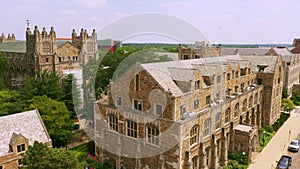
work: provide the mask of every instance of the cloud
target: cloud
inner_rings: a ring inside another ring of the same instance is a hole
[[[72,0],[73,3],[78,5],[92,8],[93,7],[98,7],[102,8],[107,6],[108,4],[107,0]]]

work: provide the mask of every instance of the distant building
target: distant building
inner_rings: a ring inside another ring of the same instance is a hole
[[[211,46],[208,42],[202,41],[201,42],[197,41],[192,45],[190,45],[186,47],[181,45],[179,45],[179,49],[178,58],[180,60],[194,59],[201,58],[217,56],[221,56],[221,45],[216,46],[214,45]]]
[[[21,164],[21,160],[22,158],[21,154],[28,150],[28,147],[33,145],[34,141],[37,141],[45,144],[49,147],[52,147],[52,142],[46,128],[40,115],[37,109],[29,111],[10,115],[6,116],[0,117],[0,169],[14,169],[18,168]]]
[[[281,56],[283,61],[284,73],[284,81],[283,85],[287,90],[288,95],[289,97],[292,96],[293,88],[294,86],[299,84],[300,72],[300,55],[298,54],[294,54],[286,47],[273,47],[265,54],[268,55],[277,56]]]
[[[8,43],[4,45],[0,45],[0,51],[2,52],[2,56],[8,59],[10,65],[10,69],[6,77],[6,81],[8,85],[12,88],[16,88],[23,87],[26,76],[33,76],[36,71],[48,70],[51,71],[56,71],[62,74],[62,72],[66,70],[79,69],[86,63],[90,60],[99,58],[98,53],[97,39],[97,35],[94,29],[90,37],[85,29],[81,29],[79,36],[73,28],[72,38],[64,38],[60,39],[56,38],[56,33],[53,26],[48,34],[45,28],[43,28],[41,33],[36,25],[32,33],[29,26],[26,31],[26,42],[16,43]],[[64,42],[59,44],[58,45],[57,40],[64,40]]]
[[[7,39],[3,33],[2,34],[0,37],[0,43],[7,43],[16,42],[16,39],[13,33],[11,36],[9,33]]]
[[[117,40],[110,39],[106,39],[104,40],[98,40],[98,49],[101,50],[105,51],[109,51],[113,53],[115,53],[118,48],[122,47],[122,42]]]

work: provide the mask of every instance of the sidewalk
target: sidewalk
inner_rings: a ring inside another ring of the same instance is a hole
[[[287,148],[289,144],[290,140],[297,137],[300,131],[300,114],[298,114],[300,110],[300,108],[299,107],[291,111],[291,115],[289,119],[284,123],[273,137],[266,147],[263,150],[260,154],[255,163],[250,165],[248,169],[274,169],[276,166],[276,161],[278,161],[283,154],[287,154]]]

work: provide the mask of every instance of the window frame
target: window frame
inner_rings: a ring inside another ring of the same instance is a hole
[[[122,107],[123,99],[121,96],[116,96],[116,107]]]
[[[135,99],[133,99],[133,109],[139,111],[143,111],[143,101]],[[140,105],[140,109],[139,107]]]
[[[190,133],[190,146],[192,146],[198,143],[199,139],[199,125],[195,125],[191,128]]]
[[[110,131],[114,131],[118,132],[119,130],[119,125],[118,127],[119,121],[117,116],[113,114],[109,114],[108,117],[108,127]]]
[[[155,106],[155,110],[153,111],[155,111],[155,115],[161,117],[162,117],[163,111],[163,105],[161,104],[157,104],[156,102]],[[157,106],[161,106],[161,112],[159,115],[157,112]]]
[[[207,118],[204,122],[203,135],[203,137],[209,136],[211,132],[211,118]]]
[[[138,126],[137,122],[130,120],[126,120],[126,136],[137,139],[138,135]]]
[[[194,110],[199,108],[200,106],[200,99],[196,99],[195,101],[194,99]]]
[[[154,125],[147,125],[146,128],[146,133],[147,139],[146,137],[146,142],[153,145],[158,145],[156,146],[160,145],[160,134],[159,127],[158,127]]]

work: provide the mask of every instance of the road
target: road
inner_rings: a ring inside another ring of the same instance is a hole
[[[284,123],[273,137],[272,139],[259,155],[254,164],[251,164],[248,169],[274,169],[276,166],[276,161],[278,161],[282,155],[286,155],[290,153],[288,151],[287,153],[287,148],[291,139],[297,138],[299,134],[300,130],[300,107],[296,107],[298,108],[293,110],[292,109],[290,118]],[[289,154],[294,157],[291,168],[294,169],[300,169],[299,164],[300,166],[300,150],[298,153],[294,153]]]
[[[300,151],[298,152],[288,152],[287,154],[292,157],[292,162],[291,169],[300,169]],[[297,114],[295,115],[299,117],[297,118],[300,118],[300,109],[298,109],[293,113]],[[300,140],[300,131],[297,132],[299,132],[297,138],[296,136],[296,139]],[[296,125],[300,125],[300,124],[294,124]],[[291,138],[291,139],[295,139],[295,138]]]

